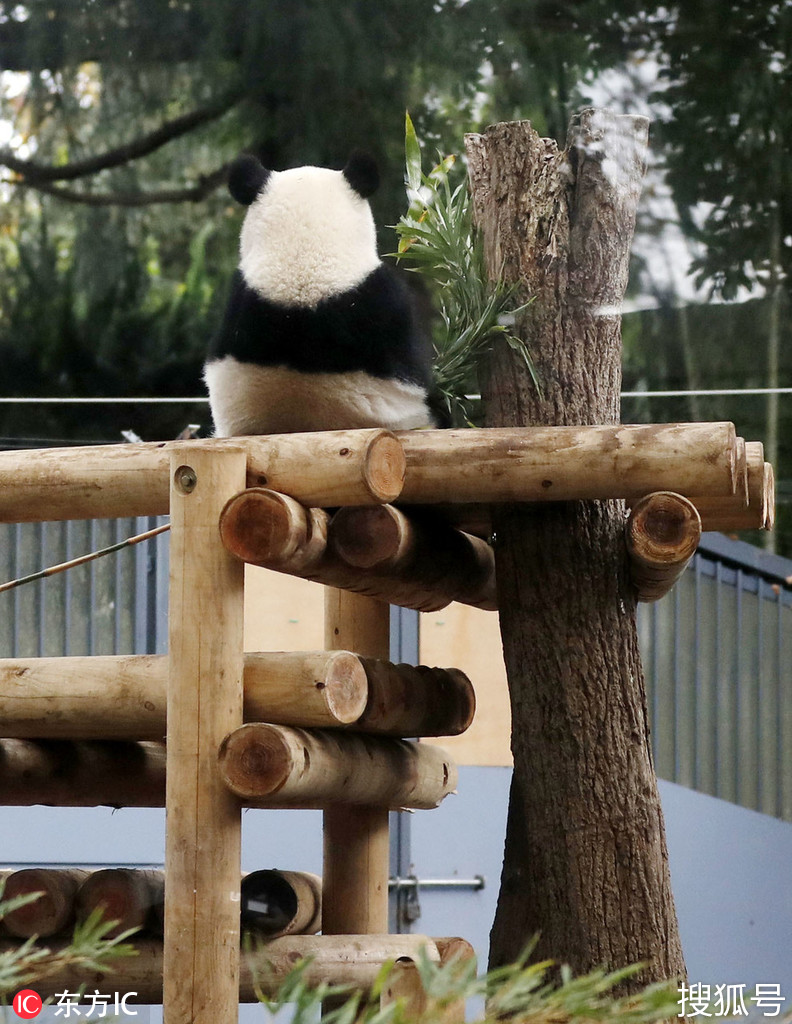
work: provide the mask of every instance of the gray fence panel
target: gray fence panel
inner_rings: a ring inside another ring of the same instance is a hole
[[[643,655],[654,757],[658,776],[682,785],[785,820],[792,819],[792,588],[775,572],[764,575],[749,564],[727,561],[716,553],[699,552],[672,592],[658,603],[638,607],[639,636]],[[746,545],[735,545],[736,557]]]

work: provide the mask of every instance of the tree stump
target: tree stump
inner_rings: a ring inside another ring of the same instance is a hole
[[[635,603],[626,565],[623,503],[614,500],[493,506],[499,613],[511,696],[514,767],[500,898],[491,937],[491,966],[512,962],[535,935],[541,936],[532,956],[567,963],[577,972],[645,961],[648,966],[628,984],[632,986],[685,973],[670,885],[664,825],[650,750],[645,693],[635,625]],[[542,386],[539,394],[521,360],[504,344],[496,345],[483,386],[487,426],[617,424],[621,378],[620,310],[647,143],[647,120],[588,109],[572,121],[567,150],[559,153],[555,141],[539,138],[528,122],[501,123],[466,139],[475,215],[484,240],[490,274],[519,284],[518,300],[533,299],[517,329],[528,345]]]

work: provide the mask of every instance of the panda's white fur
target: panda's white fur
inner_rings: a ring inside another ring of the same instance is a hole
[[[283,367],[261,367],[227,356],[208,365],[205,374],[215,421],[216,435],[221,437],[266,433],[279,433],[325,430],[332,423],[332,429],[353,429],[369,426],[385,426],[394,430],[420,428],[430,424],[425,392],[420,386],[396,380],[384,380],[360,371],[349,373],[306,374]]]
[[[280,304],[313,307],[324,299],[354,287],[379,266],[374,220],[368,202],[354,191],[341,172],[321,167],[306,166],[279,172],[272,172],[260,194],[248,208],[240,234],[240,268],[248,285],[264,297]]]

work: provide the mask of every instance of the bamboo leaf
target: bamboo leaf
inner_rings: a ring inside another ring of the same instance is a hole
[[[406,181],[410,191],[417,192],[420,188],[422,181],[422,162],[420,145],[408,110],[405,114],[405,147]]]

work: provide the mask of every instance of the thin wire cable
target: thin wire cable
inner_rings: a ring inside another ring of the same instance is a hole
[[[0,398],[0,403],[7,404],[48,404],[53,405],[62,404],[67,405],[90,404],[194,404],[199,403],[208,404],[209,400],[207,396],[165,397],[124,396],[108,397],[54,397],[30,397],[9,396]]]
[[[0,584],[0,593],[5,592],[34,581],[46,578],[84,564],[152,538],[169,530],[171,525],[165,524],[107,547],[49,567],[23,577]]]
[[[208,397],[194,396],[172,397],[126,397],[22,397],[0,397],[0,404],[64,404],[68,405],[87,404],[208,404]],[[758,396],[763,395],[792,395],[792,387],[779,387],[777,388],[735,388],[701,389],[638,390],[621,392],[621,398],[658,397]],[[477,399],[481,397],[478,393],[466,396],[470,399]]]

